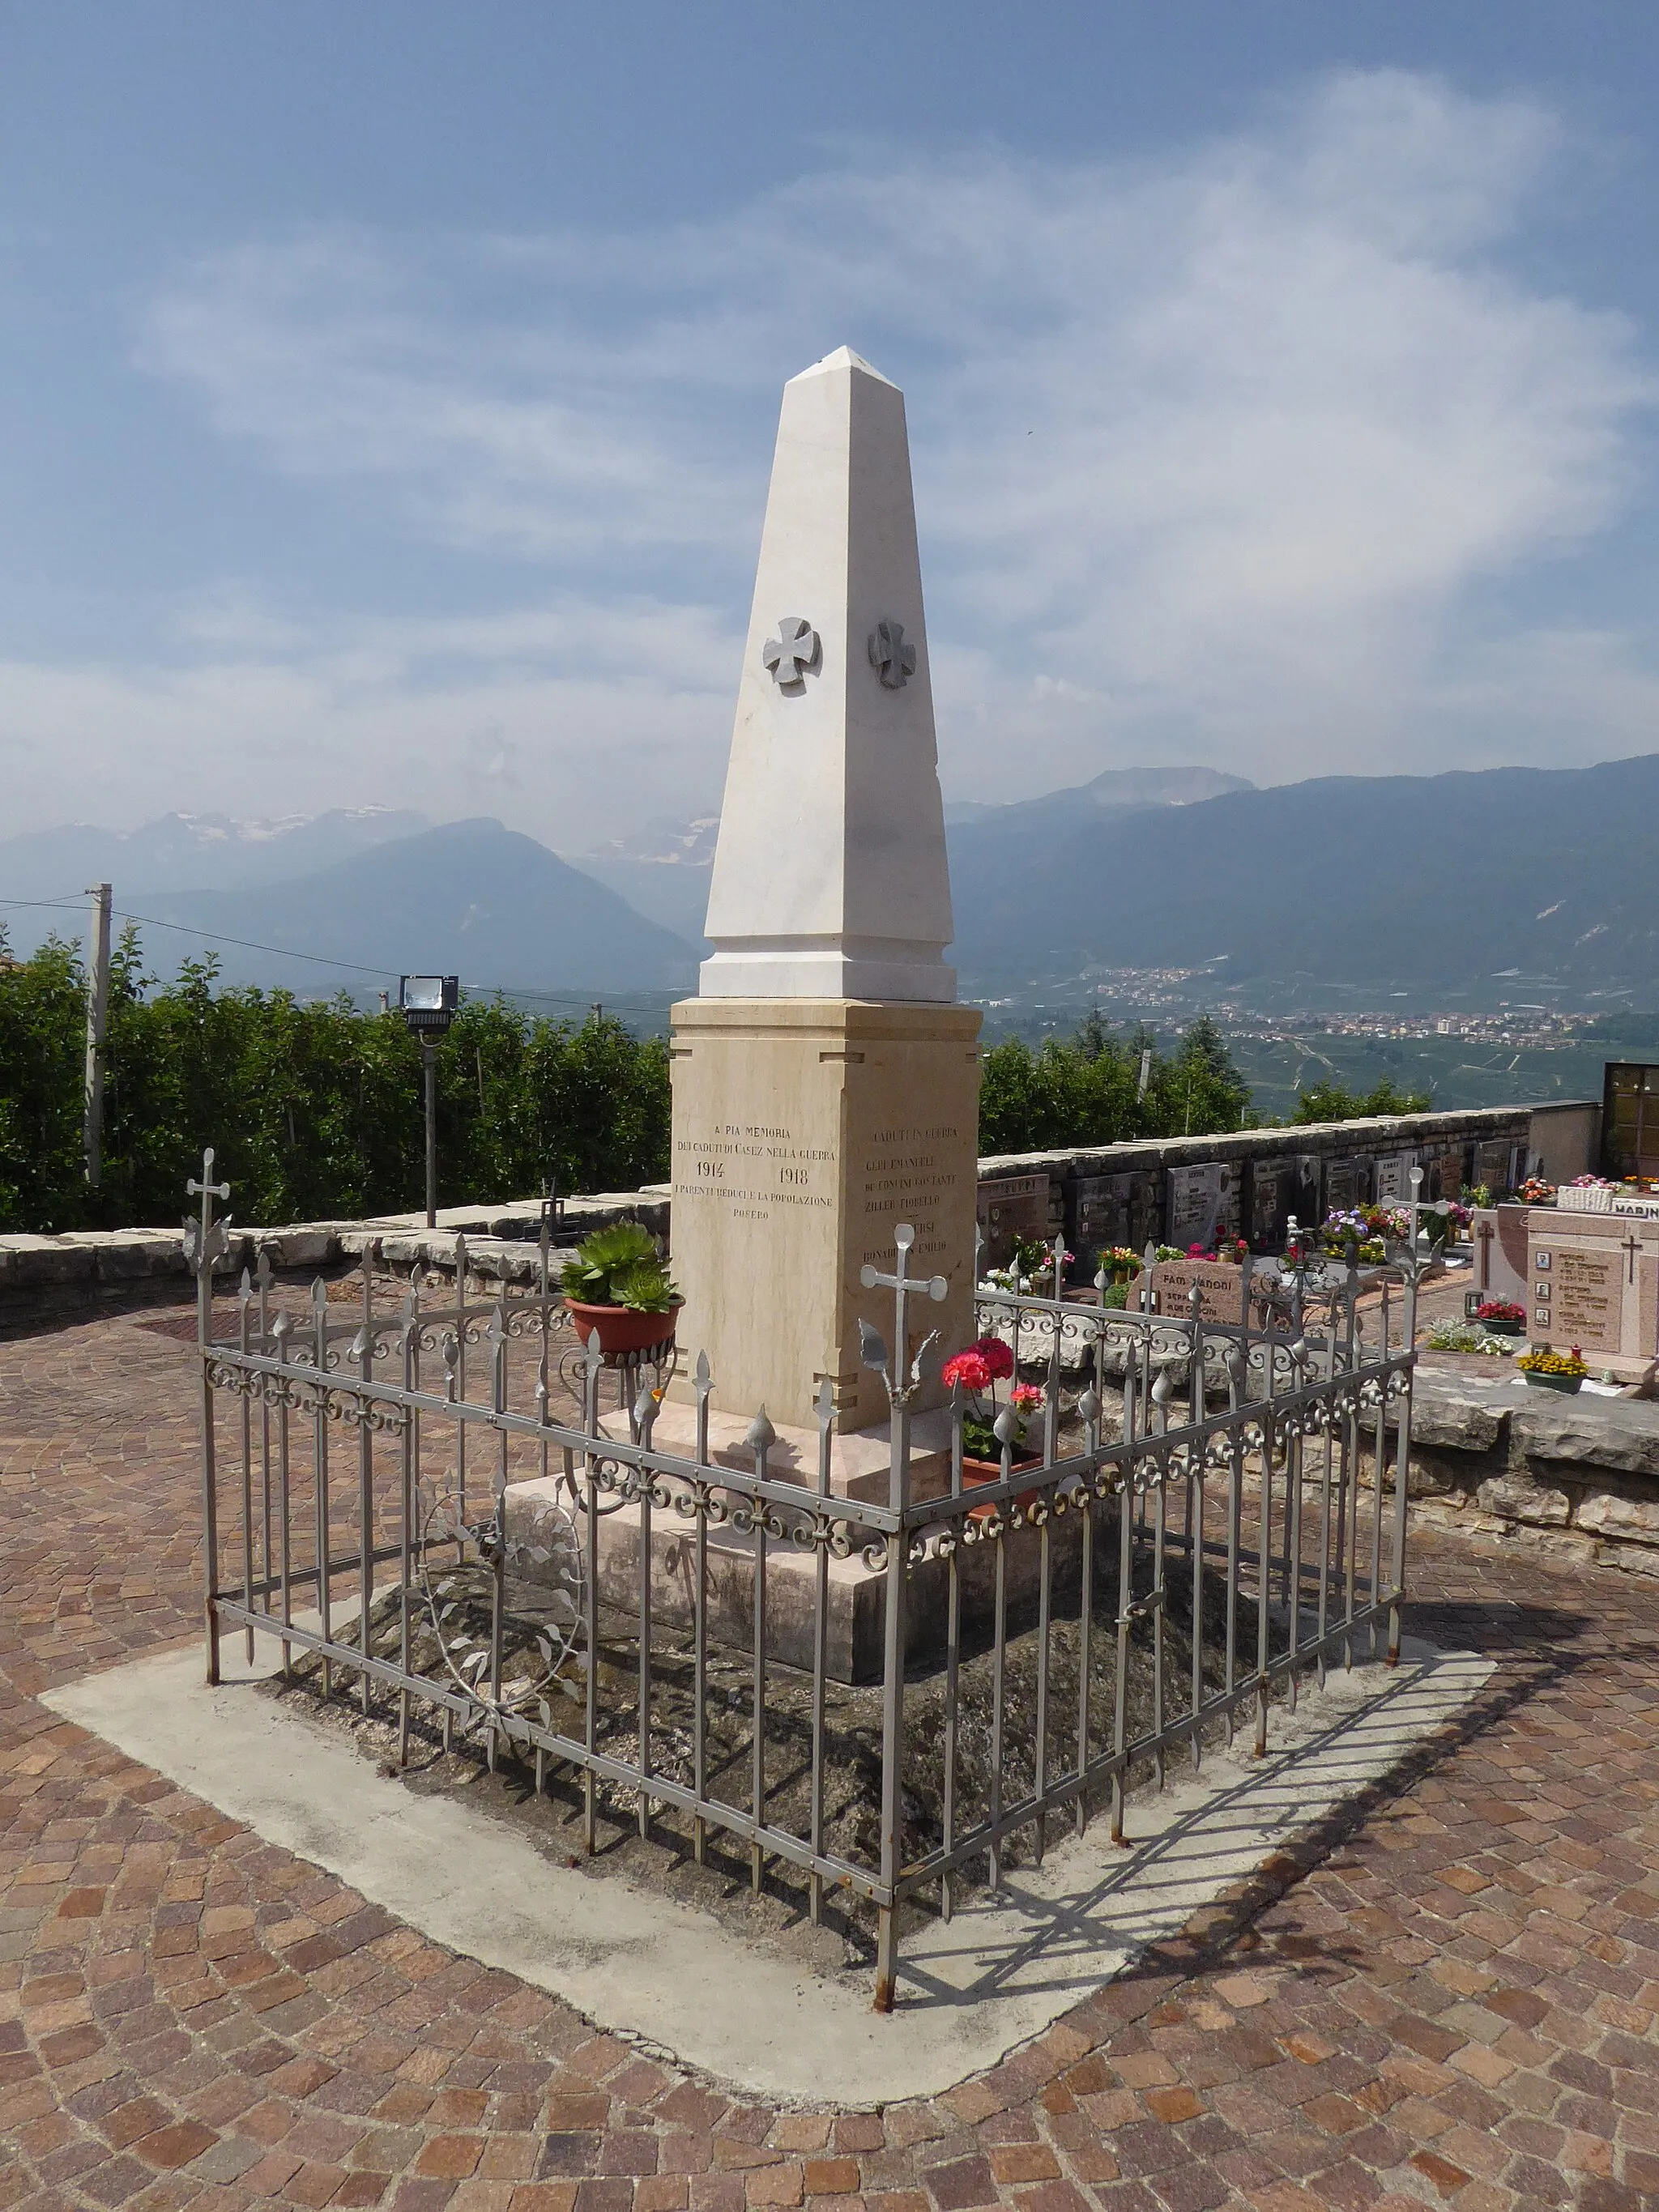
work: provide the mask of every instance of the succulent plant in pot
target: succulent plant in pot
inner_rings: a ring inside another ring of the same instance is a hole
[[[673,1339],[680,1299],[654,1238],[640,1223],[625,1221],[610,1224],[590,1234],[563,1267],[562,1283],[566,1305],[584,1342],[597,1335],[601,1352],[608,1355],[634,1352],[664,1344]]]

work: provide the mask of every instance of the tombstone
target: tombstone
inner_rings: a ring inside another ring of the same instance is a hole
[[[1324,1214],[1351,1211],[1361,1202],[1360,1163],[1357,1158],[1330,1159],[1326,1163],[1324,1179]]]
[[[1316,1228],[1323,1220],[1326,1208],[1323,1199],[1323,1161],[1318,1154],[1297,1155],[1294,1162],[1295,1177],[1294,1202],[1288,1206],[1287,1212],[1294,1214],[1304,1232]]]
[[[1168,1193],[1167,1242],[1184,1254],[1195,1243],[1206,1250],[1213,1246],[1220,1209],[1222,1190],[1221,1169],[1217,1162],[1199,1164],[1171,1166],[1167,1171]]]
[[[714,1411],[746,1419],[763,1403],[775,1424],[811,1425],[817,1383],[831,1382],[839,1433],[885,1422],[889,1407],[880,1377],[860,1365],[860,1319],[891,1332],[891,1297],[860,1287],[862,1267],[892,1269],[895,1226],[908,1220],[918,1232],[910,1272],[948,1278],[950,1297],[927,1314],[951,1349],[972,1337],[979,1013],[960,1004],[943,951],[953,933],[904,407],[898,388],[843,348],[786,385],[743,664],[706,927],[714,951],[702,969],[698,995],[672,1010],[673,1271],[685,1299],[678,1336],[688,1356],[706,1350],[713,1369]],[[933,1379],[918,1409],[943,1395]]]
[[[1577,1345],[1593,1371],[1609,1370],[1620,1380],[1641,1382],[1651,1376],[1659,1351],[1659,1220],[1579,1214],[1541,1206],[1528,1210],[1528,1337],[1534,1345],[1548,1342],[1559,1351]]]
[[[1239,1266],[1187,1259],[1157,1261],[1152,1270],[1152,1283],[1159,1314],[1182,1317],[1191,1312],[1190,1297],[1195,1288],[1199,1292],[1199,1316],[1206,1322],[1238,1326],[1243,1319],[1246,1269]]]
[[[1008,1265],[1017,1241],[1051,1241],[1055,1231],[1053,1218],[1054,1188],[1050,1176],[1046,1174],[992,1177],[978,1182],[976,1198],[976,1214],[981,1239],[979,1259],[981,1271]]]
[[[1517,1148],[1507,1139],[1479,1142],[1474,1148],[1474,1184],[1488,1188],[1495,1195],[1507,1193],[1515,1187]]]
[[[1073,1221],[1067,1239],[1082,1257],[1091,1260],[1101,1249],[1115,1246],[1134,1249],[1132,1218],[1134,1177],[1129,1174],[1079,1177],[1073,1186]]]
[[[1527,1305],[1529,1283],[1528,1236],[1529,1209],[1505,1204],[1491,1209],[1475,1209],[1471,1218],[1474,1283],[1467,1297],[1474,1305],[1492,1300]]]
[[[1219,1180],[1213,1236],[1218,1239],[1225,1238],[1236,1240],[1243,1233],[1243,1170],[1242,1162],[1225,1160],[1217,1164]]]
[[[1460,1144],[1438,1150],[1426,1149],[1421,1157],[1425,1173],[1422,1194],[1426,1200],[1459,1201],[1468,1180],[1466,1148]]]
[[[1374,1192],[1378,1205],[1397,1202],[1409,1203],[1411,1194],[1410,1173],[1419,1163],[1415,1150],[1403,1150],[1376,1156],[1374,1164]]]
[[[1282,1243],[1288,1215],[1297,1211],[1297,1170],[1294,1159],[1279,1158],[1257,1161],[1253,1169],[1248,1237],[1254,1250],[1264,1251]]]

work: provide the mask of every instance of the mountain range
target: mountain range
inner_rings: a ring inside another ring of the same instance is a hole
[[[1269,980],[1413,991],[1507,977],[1585,991],[1624,987],[1646,1004],[1659,976],[1659,753],[1583,769],[1461,771],[1432,777],[1332,777],[1263,789],[1206,769],[1114,770],[1073,789],[998,805],[954,805],[947,825],[957,936],[952,956],[970,995],[1025,994],[1048,983],[1118,968],[1207,968],[1219,989]],[[216,945],[227,979],[368,992],[403,971],[458,972],[473,988],[523,991],[677,991],[695,981],[717,818],[652,824],[573,863],[491,818],[430,827],[419,816],[366,809],[264,825],[175,814],[131,834],[61,830],[0,842],[0,911],[23,950],[52,924],[76,935],[82,913],[3,907],[105,878],[117,884],[116,907],[169,927],[147,937],[148,957],[166,973],[213,936],[248,941]]]

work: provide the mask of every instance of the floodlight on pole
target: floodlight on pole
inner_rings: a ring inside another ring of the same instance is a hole
[[[436,1064],[438,1043],[453,1022],[459,1006],[459,978],[452,975],[404,975],[400,977],[398,1004],[409,1030],[420,1040],[422,1053],[425,1109],[425,1167],[426,1225],[429,1230],[436,1227],[437,1156],[436,1152]]]

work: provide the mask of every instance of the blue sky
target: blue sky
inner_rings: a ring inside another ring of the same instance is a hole
[[[956,797],[1010,797],[1131,763],[1202,760],[1258,779],[1593,760],[1656,748],[1659,541],[1655,493],[1658,14],[1644,5],[1231,0],[1007,7],[469,4],[3,3],[0,43],[0,834],[76,818],[126,827],[175,806],[269,817],[375,801],[501,816],[570,853],[717,799],[781,382],[843,341],[905,386],[909,405],[945,784]]]

